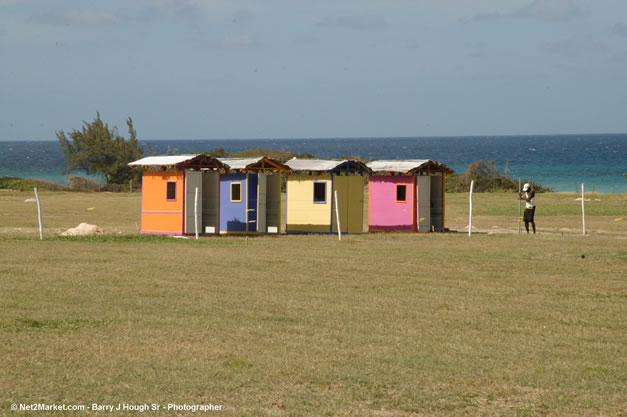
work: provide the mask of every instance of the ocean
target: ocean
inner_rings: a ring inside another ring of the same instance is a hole
[[[508,174],[515,179],[519,177],[550,187],[557,191],[580,191],[581,183],[585,184],[585,190],[606,193],[627,193],[627,181],[623,175],[627,170],[627,134],[592,134],[588,135],[550,135],[516,136],[459,137],[372,138],[328,139],[257,139],[235,140],[144,140],[154,154],[175,154],[205,152],[221,147],[230,152],[237,152],[249,149],[266,149],[291,151],[297,153],[309,152],[324,158],[339,158],[349,156],[357,156],[369,159],[432,159],[443,163],[459,173],[463,173],[469,164],[477,160],[494,160],[501,174]],[[63,184],[67,180],[61,173],[64,167],[63,151],[57,141],[1,141],[0,146],[0,176],[9,176],[39,179]],[[85,175],[80,172],[72,175]]]

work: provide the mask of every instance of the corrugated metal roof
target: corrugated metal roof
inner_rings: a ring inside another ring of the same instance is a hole
[[[330,171],[336,168],[340,165],[349,161],[345,160],[333,160],[311,159],[299,159],[295,157],[285,163],[288,167],[295,171]]]
[[[232,169],[244,169],[250,165],[255,164],[262,160],[265,157],[255,157],[251,158],[216,158],[221,162],[227,165]]]
[[[186,155],[175,155],[157,156],[153,156],[145,157],[136,161],[129,163],[128,165],[133,167],[136,166],[173,166],[190,160],[200,155],[201,154],[190,154]]]
[[[430,160],[427,159],[423,160],[411,159],[413,160],[378,160],[372,161],[366,164],[372,171],[377,172],[399,172],[403,173],[408,172],[412,170],[417,169],[429,162]]]

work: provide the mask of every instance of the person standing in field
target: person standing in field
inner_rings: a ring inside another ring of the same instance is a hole
[[[523,193],[519,194],[519,199],[526,201],[525,208],[523,218],[525,223],[525,227],[528,234],[529,234],[529,224],[532,224],[533,233],[536,234],[536,227],[534,219],[535,211],[536,207],[535,200],[535,190],[531,187],[529,183],[525,183],[523,187]]]

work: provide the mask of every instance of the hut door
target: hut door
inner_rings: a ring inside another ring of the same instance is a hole
[[[281,193],[280,186],[280,176],[276,174],[274,175],[268,175],[265,177],[266,183],[266,206],[265,219],[266,229],[268,233],[279,233],[279,217]]]
[[[197,213],[198,232],[203,233],[202,226],[202,172],[187,170],[185,174],[185,233],[194,234],[195,232],[195,224],[196,224],[194,216],[195,212]],[[195,200],[195,191],[198,187],[198,206],[196,211],[194,206]]]
[[[247,197],[246,208],[246,219],[247,223],[246,230],[248,232],[254,232],[258,230],[258,174],[252,173],[248,173],[246,176]]]
[[[257,221],[258,226],[257,231],[262,233],[266,233],[266,215],[267,179],[267,175],[260,173],[258,176],[258,198]]]
[[[418,224],[418,232],[430,232],[431,226],[431,181],[429,176],[416,176],[416,186],[417,188],[416,193],[417,199],[416,224]]]
[[[443,185],[442,176],[431,176],[431,224],[435,232],[443,232]]]
[[[364,192],[363,177],[359,176],[333,176],[333,193],[331,197],[333,201],[331,217],[332,227],[331,232],[337,232],[337,227],[334,194],[337,190],[340,217],[341,229],[343,233],[363,233],[363,196]]]
[[[202,188],[202,233],[218,233],[219,225],[219,172],[209,172],[205,171],[202,175],[203,179]]]
[[[364,210],[364,177],[360,176],[349,176],[348,191],[348,209],[347,213],[348,219],[347,218],[348,233],[363,233],[364,229],[363,221],[364,222],[363,212]]]

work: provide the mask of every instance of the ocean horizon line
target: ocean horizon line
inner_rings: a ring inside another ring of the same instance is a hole
[[[462,139],[466,138],[477,139],[505,138],[509,139],[524,138],[552,138],[575,137],[616,136],[627,135],[627,132],[611,132],[589,133],[549,133],[511,134],[445,135],[405,136],[359,136],[317,137],[313,136],[295,137],[268,137],[246,138],[157,138],[143,139],[139,138],[139,141],[154,141],[158,142],[173,141],[254,141],[258,140],[262,141],[317,140],[366,140],[389,139]],[[38,142],[58,142],[58,139],[47,139],[38,138],[36,139],[22,139],[0,140],[0,142],[9,143]]]

